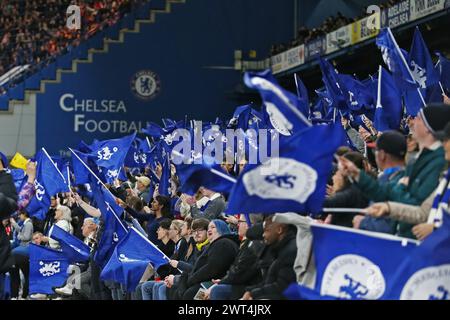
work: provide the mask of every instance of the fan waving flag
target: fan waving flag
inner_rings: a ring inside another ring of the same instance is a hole
[[[101,274],[101,279],[106,280],[110,280],[119,282],[123,284],[127,287],[127,291],[131,292],[134,291],[140,280],[148,265],[151,264],[155,270],[160,266],[168,263],[171,260],[149,240],[142,235],[139,231],[132,227],[129,232],[124,238],[116,247],[110,259],[104,268]]]
[[[345,133],[340,124],[314,126],[291,137],[280,139],[279,158],[271,158],[261,165],[247,164],[231,192],[226,212],[231,214],[259,212],[267,214],[289,212],[305,212],[316,213],[320,212],[325,195],[326,185],[332,166],[333,156],[338,147],[345,145]]]
[[[36,192],[35,196],[37,203],[41,208],[45,208],[46,210],[50,207],[51,201],[50,202],[51,197],[61,192],[70,192],[65,178],[62,174],[58,169],[55,164],[51,159],[45,149],[42,149],[38,154],[36,158],[37,166],[37,170],[35,182],[35,186]]]
[[[29,264],[30,268],[29,279],[29,290],[30,294],[38,293],[43,294],[54,294],[53,287],[59,287],[63,286],[68,276],[67,271],[69,264],[67,259],[62,252],[33,244],[29,244],[30,263]]]
[[[115,247],[120,240],[124,238],[128,231],[121,221],[119,217],[123,210],[115,202],[115,200],[111,194],[102,187],[95,183],[91,183],[91,185],[96,205],[101,213],[101,218],[103,222],[103,231],[101,237],[98,241],[98,248],[95,254],[94,258],[98,265],[103,266],[106,264]]]
[[[300,105],[300,100],[293,94],[280,87],[269,69],[261,73],[253,73],[247,72],[244,76],[244,83],[250,88],[257,89],[259,92],[264,102],[265,110],[269,116],[271,125],[282,135],[289,136],[306,128],[311,125],[304,114],[299,111],[302,107]]]
[[[79,239],[67,232],[62,229],[55,224],[51,228],[49,233],[49,237],[59,242],[64,256],[68,259],[70,263],[85,262],[89,260],[90,252],[89,246]]]

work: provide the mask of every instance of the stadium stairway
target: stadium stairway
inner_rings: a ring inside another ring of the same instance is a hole
[[[95,35],[67,53],[59,57],[52,63],[36,73],[30,76],[13,88],[9,89],[6,94],[0,96],[0,117],[7,121],[5,116],[14,114],[15,105],[24,108],[30,104],[31,98],[37,94],[45,92],[47,84],[56,84],[61,83],[62,74],[67,73],[76,73],[79,64],[92,63],[96,54],[108,54],[110,44],[120,44],[124,42],[126,33],[139,33],[142,24],[152,24],[156,22],[156,16],[159,14],[169,14],[172,10],[172,5],[185,3],[187,0],[152,0],[124,17],[114,25],[104,30],[100,31]]]

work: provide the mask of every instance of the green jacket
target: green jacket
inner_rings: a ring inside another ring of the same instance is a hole
[[[408,164],[405,170],[405,176],[410,178],[408,186],[394,182],[385,184],[382,184],[363,172],[362,171],[357,185],[366,196],[370,199],[377,202],[384,201],[392,201],[414,205],[419,205],[435,190],[439,182],[439,178],[442,171],[446,165],[445,155],[443,146],[433,151],[428,149],[424,149],[420,156],[415,162]],[[415,238],[411,231],[413,225],[400,222],[398,226],[398,235],[404,237]]]

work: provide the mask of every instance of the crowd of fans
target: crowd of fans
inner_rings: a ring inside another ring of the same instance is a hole
[[[272,45],[270,54],[273,56],[274,55],[281,53],[299,45],[307,43],[316,39],[322,37],[326,36],[326,34],[330,33],[342,27],[353,23],[363,18],[368,15],[365,9],[359,16],[350,18],[344,16],[341,12],[337,12],[336,16],[330,16],[317,27],[313,28],[307,28],[306,26],[302,26],[298,29],[296,37],[291,42],[282,44],[278,44]],[[398,3],[404,0],[389,0],[387,3],[378,5],[381,10],[389,8]]]
[[[79,45],[81,41],[88,39],[101,30],[113,25],[122,17],[136,7],[142,4],[146,0],[79,0],[75,1],[69,0],[34,0],[30,1],[20,0],[2,1],[0,12],[0,76],[17,66],[30,65],[30,70],[12,83],[20,81],[25,76],[38,70],[52,61],[58,56]],[[81,30],[71,30],[66,27],[67,16],[66,11],[70,4],[79,5],[81,12]]]
[[[5,156],[0,160],[0,217],[3,221],[0,227],[0,273],[10,272],[11,280],[11,299],[28,299],[29,261],[27,247],[32,243],[58,249],[60,244],[46,235],[54,224],[84,241],[91,249],[91,258],[87,263],[78,265],[82,270],[79,288],[70,283],[54,290],[56,299],[172,300],[211,299],[283,299],[285,289],[294,281],[307,283],[314,275],[310,252],[304,252],[309,247],[294,223],[281,222],[272,215],[253,214],[246,216],[224,214],[227,203],[226,195],[201,187],[194,197],[181,193],[175,165],[171,171],[171,196],[163,196],[158,193],[158,187],[151,178],[153,174],[161,178],[162,166],[158,165],[153,173],[148,166],[140,171],[126,168],[127,181],[119,181],[107,186],[125,212],[123,222],[131,227],[137,221],[149,240],[170,258],[170,262],[155,269],[148,267],[135,291],[128,291],[122,284],[100,280],[101,267],[92,258],[98,247],[98,241],[105,230],[102,212],[92,205],[88,197],[82,195],[82,186],[72,187],[71,192],[52,197],[51,206],[43,220],[28,217],[27,206],[35,191],[36,163],[28,162],[26,171],[28,179],[17,195],[11,176],[5,169],[9,164]],[[344,146],[338,148],[323,207],[328,208],[367,208],[367,216],[350,212],[343,214],[324,214],[310,218],[317,222],[423,240],[441,225],[443,212],[438,204],[448,205],[447,189],[449,180],[443,176],[450,160],[450,106],[443,104],[429,106],[420,111],[417,117],[408,119],[409,132],[392,131],[378,132],[369,121],[354,128],[349,120],[342,119],[342,124],[355,148]],[[237,177],[246,165],[244,161],[238,166],[223,162],[222,170]],[[31,299],[46,299],[48,295],[32,294]]]

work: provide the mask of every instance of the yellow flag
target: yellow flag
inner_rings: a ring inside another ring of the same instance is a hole
[[[11,166],[25,170],[26,170],[27,161],[28,161],[24,156],[17,152],[14,156],[10,162],[10,164]]]

